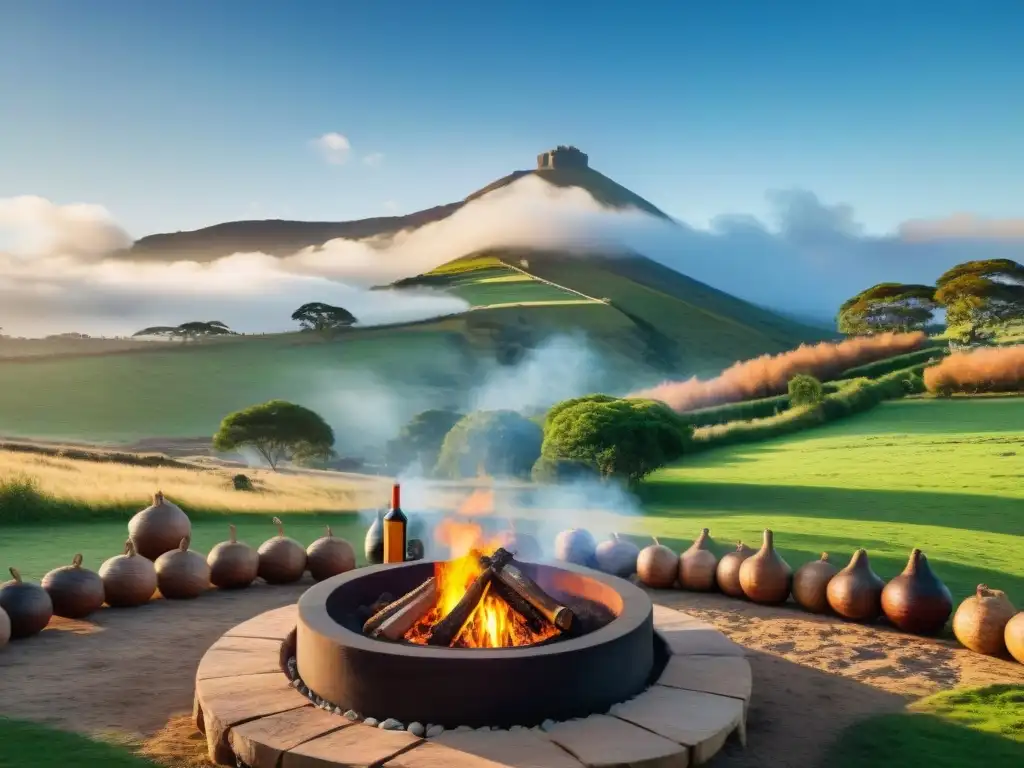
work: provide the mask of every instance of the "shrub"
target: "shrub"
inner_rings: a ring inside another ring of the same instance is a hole
[[[542,429],[534,422],[512,410],[474,412],[460,419],[446,435],[440,450],[435,472],[440,476],[455,479],[478,476],[481,472],[493,476],[529,478],[532,467],[540,455],[543,436]]]
[[[571,460],[593,468],[604,477],[619,476],[634,484],[656,469],[680,457],[684,452],[692,434],[692,426],[662,403],[650,400],[602,398],[579,399],[574,404],[556,408],[554,417],[549,416],[544,433],[542,455],[550,461]]]
[[[557,483],[598,477],[599,473],[594,466],[583,461],[570,459],[557,459],[548,458],[542,455],[533,466],[531,473],[531,478],[534,482],[543,483]]]
[[[790,379],[788,386],[789,400],[791,407],[816,404],[821,402],[824,396],[822,384],[819,380],[812,376],[804,374],[800,374]]]
[[[256,450],[275,471],[280,461],[295,457],[307,460],[330,455],[334,441],[333,431],[318,414],[304,407],[282,400],[273,400],[232,413],[225,417],[213,439],[213,447],[219,451],[233,451],[243,447],[250,447]]]
[[[848,369],[842,372],[842,378],[875,378],[890,373],[902,370],[914,365],[942,359],[948,352],[948,347],[941,347],[931,346],[923,349]]]
[[[232,481],[233,488],[238,491],[253,491],[253,485],[251,480],[246,474],[237,474],[233,476]]]
[[[398,436],[387,444],[386,458],[389,469],[399,471],[417,462],[426,471],[432,470],[436,464],[443,443],[450,430],[463,418],[463,414],[451,410],[433,409],[419,413],[403,427]]]
[[[1024,344],[1004,347],[984,348],[951,354],[937,365],[927,368],[924,372],[924,383],[928,391],[944,395],[960,392],[971,393],[1024,391]]]

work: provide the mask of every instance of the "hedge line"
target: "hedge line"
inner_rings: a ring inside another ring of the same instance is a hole
[[[843,372],[838,378],[842,379],[867,378],[875,379],[886,374],[897,372],[918,364],[924,364],[934,359],[940,359],[949,353],[948,347],[931,346],[871,363],[854,367]]]
[[[765,440],[796,432],[850,415],[868,410],[884,400],[893,399],[925,391],[921,373],[926,365],[920,364],[887,374],[875,380],[864,378],[852,380],[843,388],[827,395],[819,405],[794,407],[766,418],[720,423],[696,429],[692,451],[725,445]]]
[[[790,406],[788,393],[781,395],[708,407],[683,413],[682,417],[695,428],[724,424],[735,421],[769,418],[788,410]],[[848,384],[848,382],[830,382],[821,384],[823,391],[827,394],[835,393]]]

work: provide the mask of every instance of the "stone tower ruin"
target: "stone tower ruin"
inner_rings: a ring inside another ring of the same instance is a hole
[[[538,170],[549,169],[563,169],[567,168],[580,169],[588,169],[588,155],[573,146],[560,145],[553,149],[537,155],[537,166]]]

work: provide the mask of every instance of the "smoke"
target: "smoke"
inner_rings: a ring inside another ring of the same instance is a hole
[[[602,361],[583,336],[571,335],[558,335],[546,340],[537,347],[529,351],[518,365],[511,367],[497,367],[484,377],[482,384],[470,392],[468,402],[470,410],[491,410],[506,409],[528,412],[549,406],[561,400],[585,394],[600,386],[604,373]]]
[[[106,256],[131,240],[103,207],[92,205],[59,205],[35,196],[0,199],[0,326],[10,335],[36,335],[72,331],[103,335],[129,334],[146,325],[166,325],[197,319],[218,319],[247,334],[291,329],[290,311],[308,300],[345,306],[365,324],[401,322],[464,311],[467,303],[451,296],[427,292],[366,291],[367,287],[418,274],[459,256],[496,247],[548,249],[579,253],[641,253],[694,278],[749,301],[793,314],[831,320],[840,302],[865,287],[881,281],[930,282],[942,271],[966,258],[1016,257],[1022,233],[1016,220],[998,221],[960,215],[932,222],[912,221],[891,235],[866,235],[848,205],[825,205],[812,192],[794,190],[769,193],[774,216],[766,223],[750,216],[722,215],[707,230],[650,216],[635,209],[607,210],[582,189],[555,187],[532,174],[469,203],[444,220],[384,237],[356,240],[337,239],[281,259],[258,253],[237,253],[206,265],[187,261],[142,264]]]
[[[1024,390],[1024,344],[999,348],[986,348],[950,354],[938,364],[925,369],[923,378],[928,392],[1012,392]]]
[[[795,350],[775,355],[767,355],[734,364],[717,377],[703,381],[694,377],[686,381],[664,383],[650,389],[632,393],[630,397],[652,398],[664,402],[677,411],[682,412],[715,405],[777,395],[786,392],[789,380],[796,374],[809,374],[821,379],[833,378],[849,368],[911,351],[920,347],[927,338],[923,332],[913,332],[852,338],[838,343],[823,342],[815,345],[802,345]]]

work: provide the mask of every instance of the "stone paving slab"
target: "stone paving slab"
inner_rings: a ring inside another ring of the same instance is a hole
[[[375,768],[407,750],[420,744],[424,741],[404,731],[390,731],[360,724],[355,724],[303,743],[282,754],[280,768]]]
[[[447,731],[430,741],[466,753],[474,754],[509,768],[583,768],[583,764],[539,731],[523,729],[514,731],[471,731],[467,732]]]
[[[229,744],[238,758],[250,768],[277,768],[282,754],[306,742],[342,728],[354,726],[350,721],[309,705],[255,720],[233,727],[229,733]]]
[[[298,604],[294,604],[265,612],[236,626],[228,631],[224,636],[261,638],[285,641],[298,624]]]
[[[749,703],[752,692],[752,672],[748,659],[731,656],[709,656],[699,655],[687,656],[673,655],[656,683],[663,686],[715,694],[741,699],[745,704]]]
[[[590,768],[686,768],[689,764],[688,748],[674,741],[615,717],[603,715],[594,715],[584,719],[554,724],[546,736],[581,760]]]
[[[280,658],[281,648],[281,640],[227,636],[223,636],[210,647],[202,658],[197,671],[197,680],[201,680],[250,674],[277,672],[283,672]]]

